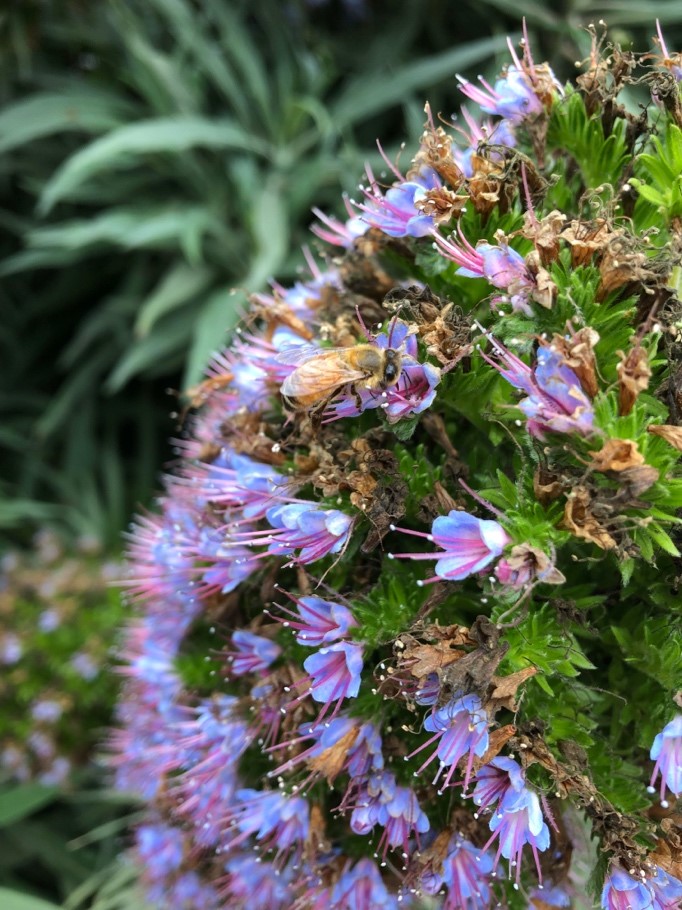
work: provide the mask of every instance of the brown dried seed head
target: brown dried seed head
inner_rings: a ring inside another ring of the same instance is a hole
[[[615,540],[593,515],[590,508],[592,498],[589,492],[585,487],[577,486],[568,494],[562,526],[578,537],[594,543],[602,549],[607,550],[615,549],[617,545]]]
[[[646,350],[637,343],[628,353],[616,352],[621,356],[621,360],[617,368],[619,383],[619,412],[622,417],[629,414],[640,393],[648,388],[651,371]]]
[[[595,253],[602,252],[619,233],[612,231],[608,223],[603,219],[598,219],[594,221],[586,222],[575,220],[561,233],[561,238],[570,245],[572,262],[573,267],[588,265]]]
[[[458,195],[446,187],[442,187],[427,191],[426,195],[414,203],[417,210],[434,218],[435,222],[440,225],[449,223],[454,218],[458,218],[462,213],[468,200],[468,196]]]
[[[599,451],[590,453],[592,460],[591,465],[596,471],[603,472],[613,471],[618,472],[642,465],[644,461],[644,457],[639,451],[637,444],[633,440],[625,439],[609,439]]]
[[[559,237],[564,226],[566,216],[558,211],[554,210],[539,221],[532,213],[527,211],[524,216],[524,226],[521,231],[521,235],[533,242],[540,257],[542,265],[546,266],[557,259],[560,250]]]

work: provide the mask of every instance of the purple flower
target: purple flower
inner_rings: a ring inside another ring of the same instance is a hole
[[[481,571],[494,559],[500,555],[510,539],[506,532],[499,523],[493,520],[481,520],[463,511],[453,510],[446,516],[440,516],[434,520],[431,535],[391,526],[391,530],[397,530],[433,541],[445,551],[436,562],[435,576],[417,584],[425,584],[443,579],[452,580],[462,580]],[[433,560],[438,554],[431,553],[418,553],[394,554],[388,553],[389,558],[405,558],[421,560]]]
[[[333,509],[322,509],[314,502],[296,502],[271,507],[267,512],[267,520],[274,529],[275,533],[268,533],[268,553],[272,555],[292,555],[296,549],[301,551],[292,562],[306,564],[317,560],[327,555],[341,552],[349,540],[353,520],[343,512]]]
[[[427,894],[437,894],[445,885],[447,894],[441,910],[488,910],[492,895],[488,877],[493,865],[490,855],[482,851],[458,833],[453,835],[448,846],[448,851],[439,869],[427,868],[421,879],[421,889]]]
[[[352,779],[348,790],[357,789],[357,781],[364,782],[369,775],[381,771],[384,765],[381,738],[378,728],[370,722],[360,724],[358,720],[344,715],[338,715],[321,724],[317,723],[312,726],[305,724],[300,728],[301,736],[294,740],[277,744],[273,749],[290,748],[308,739],[313,739],[313,745],[301,751],[274,770],[267,773],[269,777],[275,777],[303,763],[307,763],[319,757],[342,741],[346,740],[344,761],[339,772],[346,771]],[[312,781],[318,772],[312,772],[307,780]]]
[[[432,783],[436,784],[444,768],[450,769],[441,785],[441,791],[450,785],[451,779],[460,760],[468,753],[468,758],[464,781],[464,791],[467,789],[472,771],[474,758],[484,756],[489,744],[487,715],[477,695],[471,695],[454,697],[441,708],[434,708],[424,721],[424,729],[435,734],[404,759],[409,759],[438,741],[437,749],[418,770],[416,774],[420,773],[437,757],[439,761],[439,769]]]
[[[614,866],[606,878],[601,897],[601,907],[605,910],[652,910],[652,892],[644,881],[636,879],[624,870]]]
[[[545,107],[550,107],[555,97],[562,92],[560,84],[547,64],[536,65],[532,59],[528,37],[524,23],[523,58],[519,58],[509,40],[508,44],[513,62],[496,82],[493,88],[479,75],[483,89],[478,88],[467,81],[458,76],[462,92],[476,102],[484,112],[505,118],[515,125],[528,117],[541,113]]]
[[[515,66],[511,65],[507,67],[506,74],[498,79],[493,87],[482,77],[478,77],[483,88],[479,88],[470,82],[458,76],[461,91],[478,105],[486,113],[502,117],[514,124],[520,123],[529,116],[540,113],[543,109],[542,102],[535,92],[534,88],[526,74]]]
[[[228,448],[224,448],[212,463],[193,465],[187,480],[191,485],[198,506],[203,507],[210,503],[232,510],[238,510],[243,517],[250,520],[256,520],[263,517],[276,498],[278,489],[285,480],[272,466],[255,461],[247,456],[238,454]]]
[[[236,650],[232,652],[226,652],[226,656],[231,665],[231,675],[236,676],[264,671],[278,658],[281,652],[280,646],[268,639],[244,630],[236,630],[232,636],[232,643]]]
[[[411,180],[406,180],[399,175],[399,183],[388,189],[383,195],[371,171],[368,166],[369,189],[363,190],[367,201],[356,206],[363,212],[361,218],[369,225],[392,237],[423,237],[431,233],[435,226],[434,218],[421,212],[415,203],[424,199],[428,191],[443,186],[437,172],[425,166]]]
[[[682,904],[682,881],[667,873],[659,867],[655,867],[656,871],[654,876],[650,878],[648,884],[651,889],[653,898],[652,910],[678,910]]]
[[[358,625],[348,607],[313,596],[296,597],[288,595],[297,605],[297,613],[278,604],[278,609],[285,613],[287,618],[273,617],[295,632],[296,640],[301,645],[312,647],[319,647],[324,644],[328,644],[346,636],[349,630]]]
[[[670,54],[664,40],[659,20],[657,18],[656,25],[659,45],[663,56],[660,63],[671,71],[677,81],[682,83],[682,54],[678,53]]]
[[[541,346],[537,353],[537,362],[532,369],[487,333],[493,348],[492,356],[480,352],[484,359],[496,369],[510,384],[526,393],[527,397],[522,399],[518,405],[528,419],[527,426],[530,434],[542,439],[546,432],[575,433],[586,436],[593,432],[594,413],[591,402],[585,393],[575,372],[566,365],[561,354],[551,346]]]
[[[350,642],[341,641],[322,648],[305,660],[303,665],[308,675],[309,688],[308,692],[316,702],[324,704],[324,708],[318,718],[318,723],[325,715],[335,701],[337,707],[331,717],[338,711],[344,699],[356,697],[359,691],[363,666],[363,645]]]
[[[331,910],[398,910],[399,905],[395,896],[390,893],[383,882],[381,875],[375,863],[369,858],[362,858],[353,867],[347,866],[331,890],[330,901],[326,906]]]
[[[356,806],[352,812],[350,825],[355,834],[368,835],[377,824],[383,826],[384,830],[377,848],[377,853],[383,849],[384,858],[389,847],[402,849],[404,855],[409,853],[409,837],[427,832],[430,827],[429,819],[421,809],[412,788],[397,785],[395,778],[390,772],[383,772],[367,780],[366,786],[358,794]]]
[[[650,757],[655,763],[648,792],[655,793],[654,784],[659,774],[661,775],[660,791],[661,805],[666,809],[670,803],[665,799],[666,787],[677,797],[682,793],[682,715],[676,715],[655,738],[650,751]]]
[[[297,796],[290,797],[278,791],[263,791],[252,789],[241,789],[236,792],[236,800],[230,811],[230,831],[239,831],[228,841],[231,850],[252,836],[267,850],[277,849],[279,856],[287,854],[295,847],[299,847],[305,842],[309,832],[309,807],[306,800]]]
[[[504,756],[498,756],[479,769],[476,775],[476,785],[472,797],[475,804],[483,809],[489,809],[504,798],[511,792],[519,793],[525,787],[525,777],[522,769],[518,763],[512,759]]]
[[[346,248],[351,247],[357,238],[364,235],[369,229],[370,225],[362,218],[356,215],[347,196],[343,196],[348,218],[344,223],[336,218],[327,215],[318,208],[312,208],[313,212],[322,224],[314,224],[311,228],[312,232],[325,242]]]
[[[484,278],[494,287],[504,290],[506,294],[505,298],[496,297],[494,303],[509,302],[513,310],[523,312],[527,315],[532,315],[528,301],[537,287],[535,279],[528,269],[524,258],[504,241],[495,246],[485,242],[480,243],[474,249],[459,228],[459,242],[452,236],[447,240],[438,232],[434,232],[435,245],[443,255],[460,266],[457,271],[458,275],[473,278]]]
[[[498,803],[489,824],[492,835],[483,849],[487,849],[498,838],[498,847],[494,862],[495,870],[501,855],[510,861],[510,867],[516,867],[516,883],[519,883],[522,852],[525,845],[530,844],[535,861],[539,879],[542,880],[538,854],[549,847],[549,830],[545,822],[537,795],[526,786],[523,770],[513,759],[498,757],[480,769],[476,776],[477,784],[473,794],[473,802],[487,810]]]
[[[294,895],[291,885],[293,871],[289,865],[283,869],[273,863],[265,862],[258,856],[248,853],[240,854],[230,855],[225,867],[228,874],[225,886],[220,892],[223,898],[222,907],[241,908],[276,910],[285,910],[292,906]],[[201,907],[201,904],[194,904],[193,907]]]

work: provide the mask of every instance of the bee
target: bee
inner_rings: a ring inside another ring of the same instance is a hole
[[[400,380],[402,358],[400,352],[393,348],[383,349],[371,344],[359,344],[351,347],[321,349],[306,344],[281,353],[277,359],[282,363],[296,364],[296,368],[282,383],[281,394],[297,408],[308,408],[320,414],[335,396],[345,389],[356,396],[360,408],[361,402],[358,389],[383,390],[396,384]]]

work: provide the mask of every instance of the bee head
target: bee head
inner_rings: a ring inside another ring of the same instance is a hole
[[[400,376],[401,364],[401,356],[399,352],[392,348],[385,349],[383,377],[383,384],[388,386],[396,383]]]

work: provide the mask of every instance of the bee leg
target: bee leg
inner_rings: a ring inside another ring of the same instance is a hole
[[[324,413],[334,395],[330,395],[310,410],[309,415],[314,434],[317,435],[321,426]]]
[[[350,387],[349,392],[354,396],[357,408],[360,413],[362,410],[362,399],[358,390],[354,382]]]

